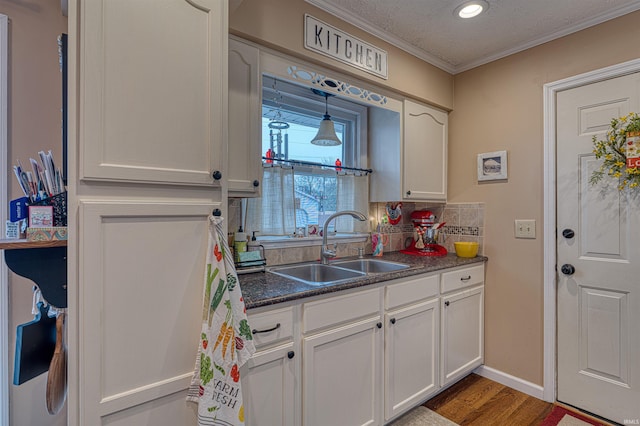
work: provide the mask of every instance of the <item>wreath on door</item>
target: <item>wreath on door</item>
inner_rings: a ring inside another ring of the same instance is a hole
[[[618,179],[618,190],[622,191],[626,188],[638,188],[640,184],[640,117],[637,113],[633,112],[624,116],[612,119],[604,141],[596,136],[592,138],[596,159],[603,159],[602,164],[599,169],[593,172],[590,179],[591,184],[595,185],[607,176]]]

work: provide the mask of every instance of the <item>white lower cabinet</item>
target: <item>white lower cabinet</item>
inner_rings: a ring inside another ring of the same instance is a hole
[[[290,426],[296,425],[295,412],[296,366],[298,354],[294,351],[294,345],[292,343],[270,349],[256,352],[241,370],[246,424],[254,426],[271,426],[275,425]]]
[[[439,304],[437,298],[398,310],[390,311],[385,315],[386,328],[385,333],[385,419],[387,420],[405,411],[424,400],[438,389],[438,369]]]
[[[439,324],[439,297],[440,274],[435,273],[391,281],[385,288],[385,381],[384,392],[386,421],[401,414],[424,400],[438,390]]]
[[[303,422],[304,426],[323,426],[332,425],[369,426],[382,425],[382,379],[383,357],[383,327],[381,314],[382,302],[382,290],[378,288],[352,292],[303,304],[303,391],[302,400]]]
[[[251,327],[256,351],[252,357],[240,370],[245,411],[245,424],[253,426],[296,426],[300,424],[300,375],[301,357],[299,351],[299,341],[296,322],[298,308],[288,307],[248,314],[248,320]]]
[[[242,381],[247,425],[360,426],[382,426],[436,394],[443,388],[463,377],[483,362],[484,265],[475,266],[448,270],[394,280],[377,287],[317,299],[286,308],[249,312],[249,322],[253,330],[257,351],[245,367]]]
[[[441,337],[441,358],[442,362],[441,375],[441,385],[445,386],[460,379],[470,371],[483,363],[484,333],[483,334],[484,312],[483,306],[484,286],[479,286],[471,289],[445,295],[441,297],[442,326]]]
[[[379,317],[361,321],[304,338],[303,343],[303,413],[305,426],[348,425],[382,425],[381,416],[382,326]]]

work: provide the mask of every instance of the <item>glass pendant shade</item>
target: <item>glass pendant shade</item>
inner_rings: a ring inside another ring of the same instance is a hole
[[[311,144],[322,146],[336,146],[341,145],[341,142],[337,136],[335,130],[334,123],[328,113],[328,97],[334,95],[315,89],[311,89],[314,93],[325,97],[325,113],[319,127],[318,134],[311,140]]]
[[[325,114],[323,119],[320,124],[318,132],[315,137],[311,140],[311,144],[322,146],[334,146],[341,145],[341,142],[338,138],[335,131],[334,124],[329,115]]]

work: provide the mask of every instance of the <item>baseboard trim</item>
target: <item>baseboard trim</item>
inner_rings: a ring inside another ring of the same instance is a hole
[[[504,385],[539,399],[543,399],[543,387],[511,375],[493,368],[483,365],[472,371],[476,374]]]

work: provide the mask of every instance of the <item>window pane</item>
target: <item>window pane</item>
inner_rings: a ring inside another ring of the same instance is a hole
[[[265,156],[267,150],[271,148],[276,154],[280,154],[282,159],[297,160],[334,165],[337,158],[343,161],[343,145],[335,146],[322,146],[312,145],[310,142],[315,136],[318,130],[318,126],[298,124],[287,121],[290,127],[284,130],[270,129],[268,124],[273,120],[263,116],[262,123],[262,155]],[[345,125],[334,121],[335,130],[338,137],[343,142]],[[320,119],[318,117],[317,122],[319,126]]]
[[[297,226],[305,226],[311,224],[323,225],[325,219],[336,211],[337,180],[334,174],[321,174],[295,172],[294,174],[296,205],[297,210],[296,214]]]

